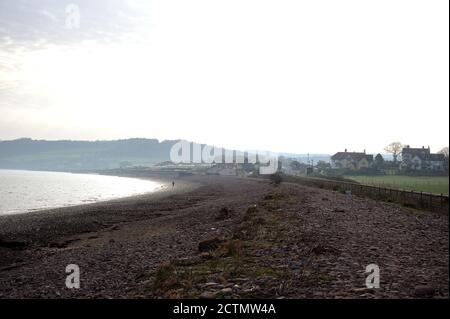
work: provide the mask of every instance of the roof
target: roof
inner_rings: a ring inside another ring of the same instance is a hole
[[[416,156],[425,161],[444,161],[445,159],[445,155],[443,154],[436,154],[430,153],[430,149],[422,147],[423,148],[413,148],[407,147],[402,149],[402,157],[406,154],[408,154],[412,156],[412,157]]]
[[[445,161],[445,155],[443,154],[430,154],[429,156],[429,160],[434,161]]]
[[[373,155],[369,155],[365,153],[359,152],[339,152],[337,153],[330,158],[333,160],[340,160],[349,159],[357,161],[359,161],[363,159],[365,159],[369,162],[372,162],[373,160]]]
[[[420,155],[423,155],[430,154],[430,149],[428,148],[414,148],[406,147],[402,149],[402,154]]]

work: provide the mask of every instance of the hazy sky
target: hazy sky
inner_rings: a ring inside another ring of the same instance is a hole
[[[142,1],[136,0],[41,0],[0,0],[0,140],[26,137],[52,139],[112,139],[134,137],[166,139],[185,139],[238,149],[258,149],[302,153],[331,153],[345,149],[378,152],[394,139],[413,146],[430,145],[434,152],[449,144],[449,0],[399,1],[347,1],[181,0]]]

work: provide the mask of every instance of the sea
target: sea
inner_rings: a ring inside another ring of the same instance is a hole
[[[154,192],[163,189],[163,184],[156,182],[142,179],[91,174],[79,174],[59,172],[47,172],[12,170],[4,170],[0,169],[0,215],[21,214],[47,209],[87,204]]]

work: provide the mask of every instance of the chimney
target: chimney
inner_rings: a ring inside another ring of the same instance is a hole
[[[364,154],[366,154],[366,149],[364,149]]]

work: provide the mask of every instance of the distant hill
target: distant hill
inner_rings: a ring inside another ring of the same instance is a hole
[[[174,144],[181,140],[169,140],[160,142],[156,139],[137,138],[111,141],[84,141],[62,140],[57,141],[35,140],[28,138],[24,138],[8,141],[0,141],[0,169],[48,170],[53,171],[81,171],[111,169],[130,166],[148,166],[163,162],[170,161],[170,150]],[[279,155],[307,163],[308,154],[297,154],[281,153]],[[329,161],[330,155],[309,154],[309,159],[316,162],[320,160]],[[251,153],[256,151],[247,151]]]
[[[109,141],[75,141],[65,140],[57,141],[35,140],[26,138],[9,141],[0,141],[0,168],[8,169],[75,171],[117,168],[123,166],[150,165],[169,160],[170,148],[179,140],[171,141],[164,141],[160,142],[155,139],[132,139]]]

